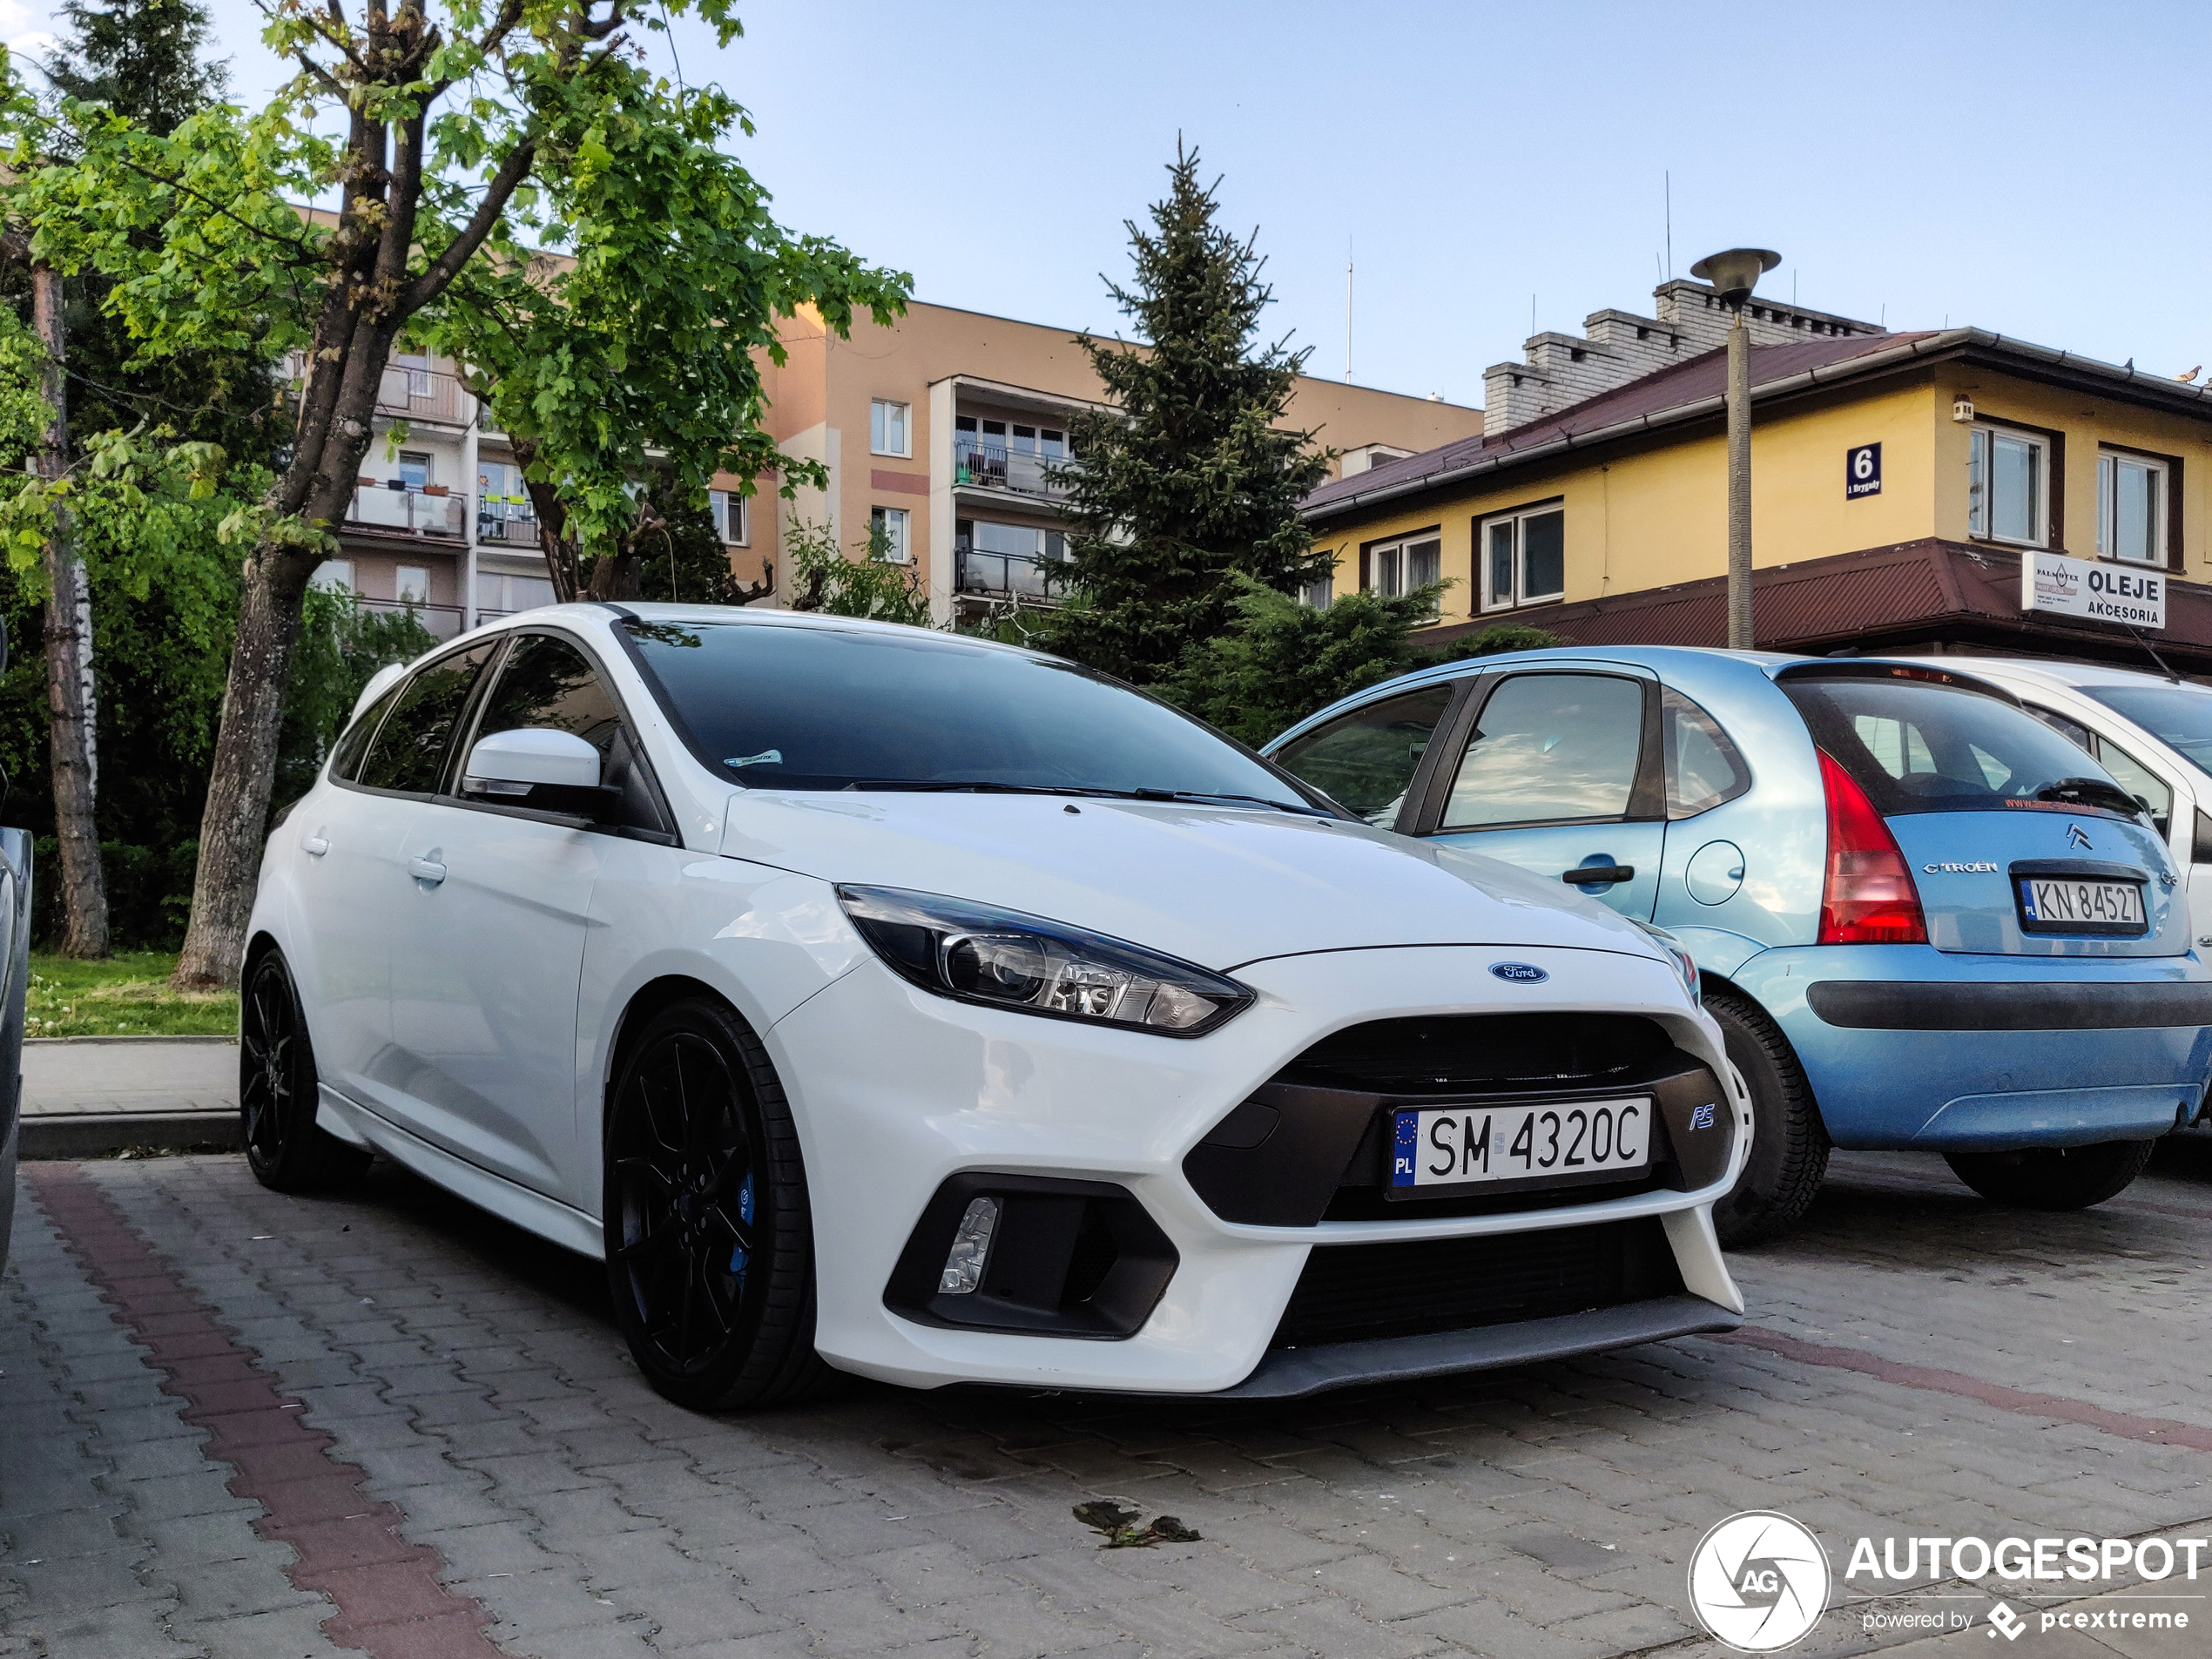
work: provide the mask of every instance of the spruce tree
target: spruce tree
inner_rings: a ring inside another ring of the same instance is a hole
[[[1328,458],[1306,433],[1282,426],[1305,352],[1258,341],[1258,320],[1271,299],[1253,239],[1239,240],[1216,223],[1217,185],[1200,185],[1198,152],[1179,147],[1167,195],[1150,208],[1150,231],[1127,221],[1135,267],[1132,285],[1106,284],[1144,345],[1080,338],[1114,408],[1077,416],[1071,425],[1076,464],[1065,469],[1072,601],[1049,632],[1049,648],[1142,685],[1172,675],[1188,646],[1215,636],[1231,619],[1238,574],[1286,595],[1331,568],[1297,514],[1301,499],[1328,476]]]
[[[55,93],[105,105],[144,130],[164,137],[222,93],[228,81],[226,67],[202,61],[210,28],[206,10],[193,0],[64,0],[59,13],[71,32],[61,50],[47,57],[43,68]]]

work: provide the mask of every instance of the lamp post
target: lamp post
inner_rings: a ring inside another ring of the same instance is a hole
[[[1743,310],[1761,274],[1779,264],[1780,254],[1768,249],[1737,248],[1707,257],[1692,266],[1691,274],[1711,284],[1733,318],[1727,341],[1728,516],[1729,532],[1727,602],[1729,648],[1745,651],[1753,647],[1750,468],[1750,343]]]

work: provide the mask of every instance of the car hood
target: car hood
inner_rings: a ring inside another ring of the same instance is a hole
[[[725,813],[721,853],[841,883],[883,886],[956,896],[1091,929],[1221,970],[1264,958],[1323,951],[1419,945],[1550,945],[1660,956],[1648,937],[1609,909],[1491,859],[1353,824],[1284,813],[1163,803],[951,793],[812,793],[745,791],[732,796]]]

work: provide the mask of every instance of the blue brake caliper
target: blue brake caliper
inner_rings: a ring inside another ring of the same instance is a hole
[[[741,1219],[750,1228],[754,1217],[754,1187],[752,1172],[749,1170],[743,1180],[738,1196],[738,1207]],[[733,1247],[728,1271],[742,1278],[748,1263],[748,1253],[741,1244]]]

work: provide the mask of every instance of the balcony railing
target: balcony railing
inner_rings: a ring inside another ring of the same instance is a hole
[[[955,591],[960,594],[1002,598],[1018,598],[1042,604],[1058,604],[1060,599],[1059,585],[1050,578],[1066,569],[1061,562],[1030,556],[980,552],[964,547],[955,550]]]
[[[1063,480],[1048,475],[1048,469],[1064,469],[1070,464],[1065,457],[1042,455],[1008,448],[1004,443],[978,439],[970,435],[958,433],[954,439],[954,486],[984,487],[1042,500],[1063,500],[1069,491]]]
[[[354,603],[360,610],[390,613],[412,612],[421,624],[435,637],[442,641],[454,637],[462,631],[465,617],[462,607],[407,600],[390,600],[357,596]]]
[[[464,516],[469,497],[449,494],[434,495],[416,487],[393,488],[374,483],[358,484],[347,512],[347,524],[379,531],[465,541]]]
[[[532,549],[540,546],[539,526],[535,517],[523,514],[505,516],[486,508],[480,508],[476,522],[476,540],[480,545]]]
[[[465,424],[470,417],[472,400],[454,375],[441,371],[391,365],[386,368],[380,382],[376,411],[380,415],[406,419]]]

